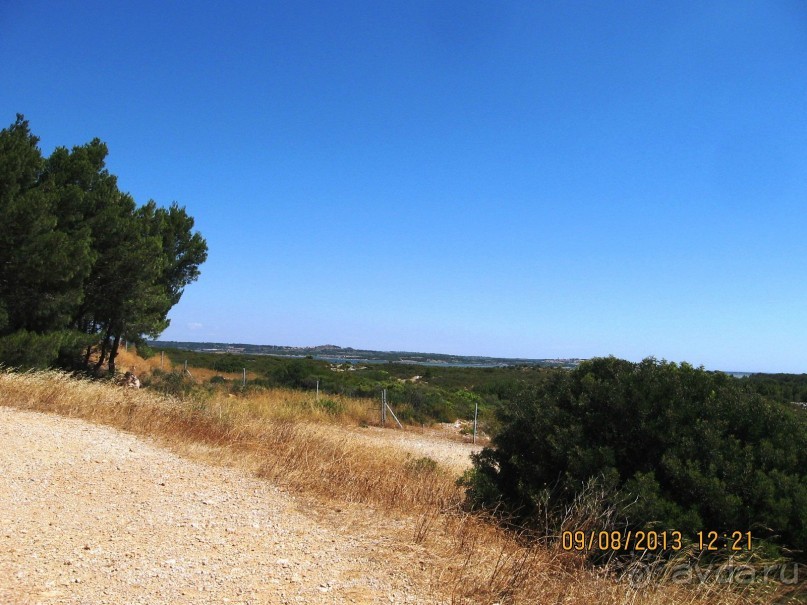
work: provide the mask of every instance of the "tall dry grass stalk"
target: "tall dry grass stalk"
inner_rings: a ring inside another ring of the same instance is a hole
[[[369,423],[376,414],[365,401],[334,397],[325,407],[308,394],[280,389],[239,397],[220,395],[202,402],[181,402],[146,391],[127,390],[104,383],[76,379],[59,372],[16,373],[0,371],[0,404],[80,418],[159,438],[172,447],[191,453],[201,444],[215,453],[217,461],[241,466],[288,488],[331,499],[367,503],[395,515],[400,535],[429,555],[423,573],[430,574],[436,594],[453,603],[500,603],[690,605],[753,605],[772,602],[786,602],[789,587],[755,586],[743,590],[717,583],[675,584],[659,579],[638,587],[617,578],[608,568],[590,569],[579,557],[553,546],[533,546],[482,518],[462,512],[463,495],[452,472],[427,459],[414,459],[391,448],[381,448],[363,443],[360,433],[335,430],[334,423]]]

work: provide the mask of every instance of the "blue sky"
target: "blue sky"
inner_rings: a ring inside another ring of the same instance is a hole
[[[409,2],[5,2],[0,5],[0,104],[7,126],[18,111],[26,115],[44,153],[99,137],[111,148],[107,166],[137,201],[184,204],[209,243],[209,260],[171,315],[164,339],[300,345],[334,344],[364,348],[530,357],[586,357],[612,354],[635,361],[649,355],[718,369],[807,372],[807,240],[804,221],[807,186],[807,7],[804,2]]]

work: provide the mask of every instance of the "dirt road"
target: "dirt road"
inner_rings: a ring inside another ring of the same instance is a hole
[[[169,603],[439,603],[428,583],[429,554],[406,537],[410,531],[405,521],[387,519],[366,506],[325,504],[285,492],[243,472],[189,461],[130,434],[76,420],[0,407],[0,603],[158,604]]]

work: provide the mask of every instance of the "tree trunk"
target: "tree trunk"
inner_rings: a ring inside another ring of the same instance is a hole
[[[107,352],[110,344],[111,330],[111,325],[106,331],[102,341],[102,345],[99,359],[94,368],[95,372],[99,371],[103,365],[106,359]]]
[[[113,376],[115,375],[116,371],[115,361],[117,356],[121,337],[120,334],[116,334],[113,341],[112,346],[110,353],[108,366],[110,375]]]

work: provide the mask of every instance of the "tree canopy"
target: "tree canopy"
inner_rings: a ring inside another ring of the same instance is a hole
[[[199,233],[193,231],[194,221],[176,202],[164,209],[151,200],[139,207],[130,195],[119,190],[116,177],[106,170],[107,147],[99,138],[71,149],[59,147],[44,159],[27,121],[19,113],[14,123],[0,132],[0,325],[0,361],[10,365],[33,366],[82,363],[89,366],[92,347],[97,345],[100,353],[94,368],[99,369],[106,363],[110,372],[115,373],[115,360],[121,339],[138,342],[145,336],[156,337],[169,325],[168,312],[180,299],[185,287],[199,277],[199,267],[207,258],[207,244]]]

